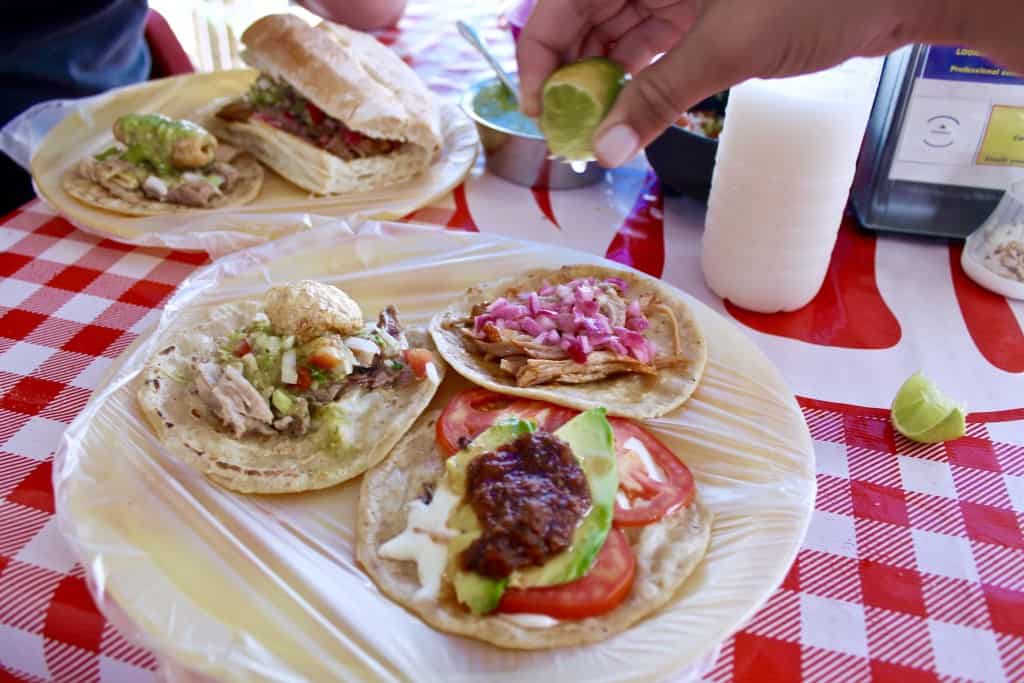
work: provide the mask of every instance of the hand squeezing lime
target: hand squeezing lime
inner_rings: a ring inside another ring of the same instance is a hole
[[[942,394],[933,382],[919,372],[911,376],[900,388],[891,406],[891,421],[895,429],[909,439],[923,443],[935,443],[961,438],[965,433],[965,407]]]
[[[621,65],[606,58],[595,57],[582,60],[562,67],[553,72],[544,83],[542,91],[542,113],[539,120],[539,126],[547,142],[552,155],[570,161],[589,161],[595,159],[592,147],[592,141],[594,134],[605,115],[609,112],[624,84],[625,70]]]

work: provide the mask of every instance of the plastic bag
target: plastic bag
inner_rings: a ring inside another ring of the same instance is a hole
[[[682,680],[698,676],[713,662],[717,646],[752,615],[780,584],[798,550],[810,518],[816,489],[811,438],[795,401],[776,370],[736,326],[687,295],[708,340],[710,356],[699,390],[680,410],[646,425],[687,462],[697,481],[698,496],[715,516],[709,551],[670,606],[615,637],[594,645],[535,652],[508,651],[434,630],[382,595],[353,559],[353,548],[360,479],[326,490],[286,496],[246,496],[221,489],[165,452],[142,420],[134,401],[136,375],[169,331],[201,318],[206,307],[234,300],[260,298],[268,285],[302,277],[320,279],[342,287],[368,312],[393,302],[406,324],[421,326],[469,285],[534,267],[602,261],[580,252],[484,235],[368,221],[354,228],[341,222],[226,257],[188,278],[169,302],[155,332],[142,337],[115,365],[108,380],[66,433],[56,456],[54,472],[59,527],[81,560],[98,605],[122,631],[176,666],[214,677],[250,680],[585,680],[589,681]],[[468,384],[452,371],[437,395],[435,408]]]
[[[216,99],[242,94],[257,73],[249,69],[184,75],[131,86],[90,98],[46,102],[36,105],[7,124],[0,133],[0,148],[32,173],[37,195],[78,228],[129,244],[207,251],[214,257],[299,231],[309,230],[346,216],[361,219],[399,219],[448,193],[465,178],[475,163],[479,142],[475,126],[456,104],[443,104],[441,110],[443,147],[440,155],[424,173],[403,184],[372,191],[324,197],[313,196],[266,169],[264,184],[259,196],[251,204],[214,210],[192,211],[148,217],[129,217],[85,205],[66,193],[61,184],[66,171],[85,156],[98,153],[113,143],[112,126],[116,118],[126,113],[156,111],[175,117],[193,117]]]
[[[993,212],[985,222],[967,238],[961,258],[962,265],[966,273],[980,285],[990,290],[1011,298],[1024,300],[1024,180],[1010,186]]]

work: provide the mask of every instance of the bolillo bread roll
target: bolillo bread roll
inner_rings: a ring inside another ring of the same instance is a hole
[[[275,83],[285,83],[327,117],[341,123],[343,132],[356,142],[352,153],[345,149],[335,153],[298,132],[257,113],[244,120],[228,120],[217,115],[228,106],[237,106],[241,100],[216,102],[205,123],[215,135],[247,151],[291,182],[315,194],[360,192],[405,182],[429,167],[441,149],[440,119],[438,103],[414,71],[389,49],[370,35],[325,21],[313,28],[292,14],[269,15],[255,22],[242,34],[246,61]],[[369,153],[361,149],[369,138]]]

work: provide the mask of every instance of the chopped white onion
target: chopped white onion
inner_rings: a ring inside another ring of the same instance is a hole
[[[154,175],[150,175],[145,180],[142,187],[156,194],[161,197],[165,197],[169,191],[167,184],[160,178]]]
[[[281,362],[281,380],[283,384],[289,385],[293,385],[298,382],[296,350],[290,349],[282,353]]]
[[[425,367],[425,374],[429,381],[433,384],[440,384],[440,379],[438,371],[434,363],[428,362]]]
[[[371,340],[360,337],[349,337],[345,339],[345,344],[353,353],[357,365],[364,367],[368,367],[372,364],[374,357],[379,353],[379,348],[377,344]]]

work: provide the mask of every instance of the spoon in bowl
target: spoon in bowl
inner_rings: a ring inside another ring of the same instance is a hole
[[[492,68],[503,85],[511,92],[518,104],[520,96],[517,84],[501,65],[493,54],[483,41],[476,29],[463,20],[457,20],[456,25],[460,35],[482,55]]]

